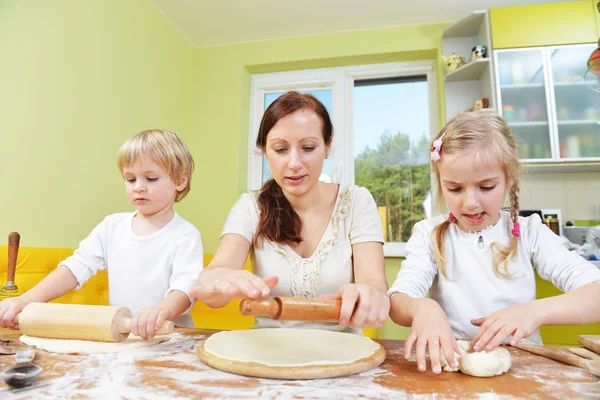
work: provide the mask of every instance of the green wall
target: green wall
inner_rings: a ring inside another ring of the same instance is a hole
[[[181,206],[201,230],[206,251],[210,253],[216,249],[221,228],[230,209],[241,192],[246,191],[249,112],[251,74],[287,70],[399,61],[434,59],[438,57],[442,30],[446,23],[351,32],[257,42],[199,49],[198,54],[201,66],[201,89],[199,110],[207,111],[198,121],[198,129],[202,134],[188,140],[200,165],[195,178],[200,180],[205,191],[197,202],[186,202]]]
[[[126,198],[122,179],[116,167],[116,151],[126,139],[141,130],[158,127],[175,130],[187,138],[197,136],[196,121],[202,119],[202,110],[198,110],[199,54],[147,0],[38,0],[34,1],[0,0],[0,121],[1,125],[0,162],[2,191],[0,198],[0,244],[6,244],[9,231],[21,232],[21,245],[47,247],[76,247],[107,214],[132,210]],[[196,181],[188,201],[198,202],[201,197],[201,184]]]

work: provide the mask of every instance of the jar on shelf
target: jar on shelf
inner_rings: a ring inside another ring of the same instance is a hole
[[[506,122],[511,123],[509,122],[514,122],[516,118],[515,111],[515,106],[512,104],[506,104],[502,106],[502,114]]]

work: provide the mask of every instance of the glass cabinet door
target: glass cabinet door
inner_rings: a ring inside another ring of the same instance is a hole
[[[584,76],[587,69],[587,61],[592,51],[596,49],[596,44],[588,45],[560,46],[548,48],[548,56],[553,88],[558,138],[558,159],[587,159],[600,157],[600,93],[591,90],[584,82]]]
[[[545,75],[545,48],[533,48],[531,49],[499,50],[495,52],[497,71],[497,82],[499,90],[499,103],[502,115],[510,127],[517,140],[519,159],[535,161],[553,158],[552,145],[548,114],[547,90]]]

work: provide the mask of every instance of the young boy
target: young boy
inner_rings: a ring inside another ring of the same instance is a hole
[[[109,285],[109,305],[128,307],[133,312],[132,333],[145,339],[152,338],[166,320],[173,320],[177,326],[194,327],[189,311],[193,303],[187,293],[193,288],[203,266],[203,251],[199,231],[175,212],[172,205],[185,197],[190,190],[191,177],[194,167],[193,159],[187,147],[177,134],[164,130],[147,130],[139,133],[126,141],[119,151],[117,164],[125,180],[126,195],[137,211],[108,215],[80,244],[79,248],[36,286],[19,297],[0,302],[0,327],[16,327],[12,319],[30,302],[46,302],[61,296],[74,289],[78,289],[99,270],[107,268]]]

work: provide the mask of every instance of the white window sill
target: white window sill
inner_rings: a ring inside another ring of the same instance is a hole
[[[383,247],[384,251],[384,256],[387,257],[405,257],[406,255],[405,246],[406,248],[406,243],[402,242],[386,242]]]

